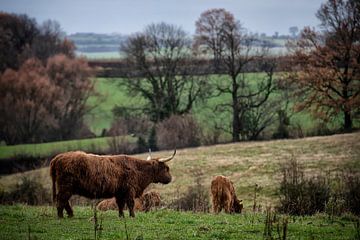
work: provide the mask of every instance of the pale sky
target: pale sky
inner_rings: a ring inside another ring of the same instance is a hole
[[[272,36],[276,30],[281,34],[288,34],[289,27],[294,26],[298,26],[300,30],[305,26],[310,26],[317,27],[319,23],[315,15],[320,6],[326,0],[212,0],[0,0],[0,10],[12,13],[24,13],[34,18],[40,23],[45,20],[50,19],[58,21],[64,31],[68,34],[79,32],[112,33],[120,33],[127,34],[142,31],[145,26],[151,23],[156,23],[162,21],[180,26],[191,35],[195,32],[195,22],[203,11],[212,8],[224,8],[228,11],[234,14],[235,18],[241,22],[245,28],[254,33],[265,33]]]

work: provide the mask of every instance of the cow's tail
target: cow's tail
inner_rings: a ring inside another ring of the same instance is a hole
[[[56,201],[56,166],[57,158],[54,158],[50,163],[50,174],[52,181],[52,193],[53,203],[57,202]]]

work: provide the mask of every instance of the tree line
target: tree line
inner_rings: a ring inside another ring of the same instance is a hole
[[[38,24],[35,20],[25,15],[20,15],[4,13],[0,13],[0,123],[0,139],[9,144],[29,143],[69,139],[78,137],[80,131],[88,131],[83,122],[83,115],[89,111],[90,107],[87,102],[90,95],[94,93],[94,83],[91,79],[93,71],[88,65],[85,59],[75,58],[74,47],[73,43],[64,38],[59,24],[54,21],[46,21],[42,24]]]
[[[290,54],[277,61],[272,61],[266,42],[253,44],[256,40],[229,11],[222,9],[210,9],[202,13],[195,23],[196,31],[192,38],[180,26],[164,23],[150,24],[142,31],[130,36],[120,46],[120,51],[124,58],[121,65],[127,91],[130,96],[141,96],[146,103],[141,106],[125,107],[121,105],[114,108],[114,114],[119,120],[113,124],[121,122],[133,129],[131,121],[140,122],[147,118],[152,124],[139,124],[136,128],[143,132],[142,125],[152,128],[150,136],[155,136],[155,126],[174,116],[190,116],[197,101],[206,101],[217,96],[224,96],[225,101],[213,109],[213,130],[230,133],[232,142],[253,139],[258,139],[263,131],[272,124],[279,122],[273,137],[288,137],[287,127],[291,111],[307,110],[326,123],[342,116],[342,131],[351,131],[355,122],[359,120],[360,92],[360,3],[354,0],[329,0],[321,5],[316,15],[322,25],[319,30],[308,28],[302,30],[298,39],[292,39],[288,44]],[[86,101],[94,91],[91,71],[85,60],[74,57],[74,48],[71,42],[62,37],[59,25],[50,21],[40,25],[25,15],[17,15],[2,13],[0,17],[1,71],[0,82],[1,86],[1,139],[10,144],[74,138],[84,127],[83,116],[91,108]],[[219,116],[224,112],[228,112],[232,119],[223,119]],[[261,73],[255,79],[248,71]],[[217,80],[210,80],[214,74],[220,76]],[[33,94],[42,90],[43,94]],[[190,123],[196,128],[196,124]]]
[[[353,119],[359,119],[360,92],[359,63],[360,58],[359,32],[359,1],[346,1],[336,0],[322,4],[316,15],[321,23],[320,32],[306,27],[301,33],[299,39],[295,39],[288,44],[291,54],[282,59],[286,61],[270,61],[269,48],[265,44],[261,46],[252,44],[255,40],[232,14],[224,9],[211,9],[202,13],[196,23],[196,33],[192,40],[180,27],[164,23],[149,25],[143,32],[132,35],[119,49],[133,70],[128,76],[127,87],[132,95],[140,95],[148,102],[142,110],[155,122],[160,122],[172,115],[190,113],[195,100],[202,100],[217,96],[229,96],[229,101],[217,105],[214,111],[214,128],[231,134],[233,142],[251,139],[258,139],[263,130],[278,120],[274,137],[288,137],[287,127],[290,116],[289,112],[307,110],[312,113],[315,118],[320,119],[326,123],[342,116],[343,122],[341,131],[351,131],[353,127]],[[207,74],[187,74],[196,72],[196,65],[186,64],[195,58],[194,63],[200,59],[211,65],[208,72],[227,76],[227,80],[209,81]],[[260,78],[254,79],[246,72],[250,70],[263,73]],[[232,119],[217,119],[221,112],[228,112]],[[276,94],[281,96],[276,98],[270,97]],[[275,74],[280,69],[286,71]],[[121,108],[117,113],[121,113]]]

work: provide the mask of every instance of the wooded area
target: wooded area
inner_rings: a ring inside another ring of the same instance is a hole
[[[33,19],[25,15],[1,13],[1,40],[0,71],[1,99],[0,103],[1,125],[0,138],[7,144],[32,143],[81,138],[95,136],[84,122],[84,117],[98,104],[87,100],[98,96],[95,87],[94,75],[105,77],[120,77],[127,80],[121,82],[129,98],[141,98],[143,103],[130,107],[120,103],[113,107],[114,121],[112,128],[102,130],[104,136],[135,134],[139,139],[140,148],[145,149],[149,146],[156,148],[156,141],[161,142],[160,124],[173,116],[182,116],[191,119],[183,122],[182,128],[199,127],[193,113],[195,103],[211,101],[214,97],[222,97],[223,101],[216,104],[211,110],[214,114],[222,117],[212,119],[213,128],[206,135],[202,129],[195,137],[203,140],[188,142],[188,146],[209,143],[209,139],[218,139],[217,135],[231,134],[231,141],[265,139],[264,130],[272,127],[272,138],[292,137],[300,135],[291,133],[288,127],[292,115],[300,110],[312,113],[314,118],[326,124],[342,117],[342,126],[334,127],[333,132],[352,131],[354,124],[358,127],[360,99],[360,87],[359,4],[355,1],[330,1],[320,7],[316,15],[321,24],[320,30],[305,28],[298,39],[292,38],[288,43],[290,54],[283,56],[270,55],[268,44],[259,40],[244,28],[231,12],[221,9],[210,9],[203,12],[195,23],[196,33],[192,37],[179,26],[166,23],[150,24],[142,31],[123,39],[119,48],[123,58],[115,61],[89,61],[76,57],[73,43],[65,38],[58,23],[54,21],[47,21],[40,25]],[[148,129],[134,130],[130,122],[138,122],[139,118]],[[182,134],[181,139],[191,139]],[[256,80],[251,74],[258,73]],[[224,118],[224,113],[231,117]]]

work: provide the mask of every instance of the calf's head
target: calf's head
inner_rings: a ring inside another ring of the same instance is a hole
[[[233,211],[236,213],[241,213],[243,208],[243,205],[242,200],[234,199],[233,206]]]

